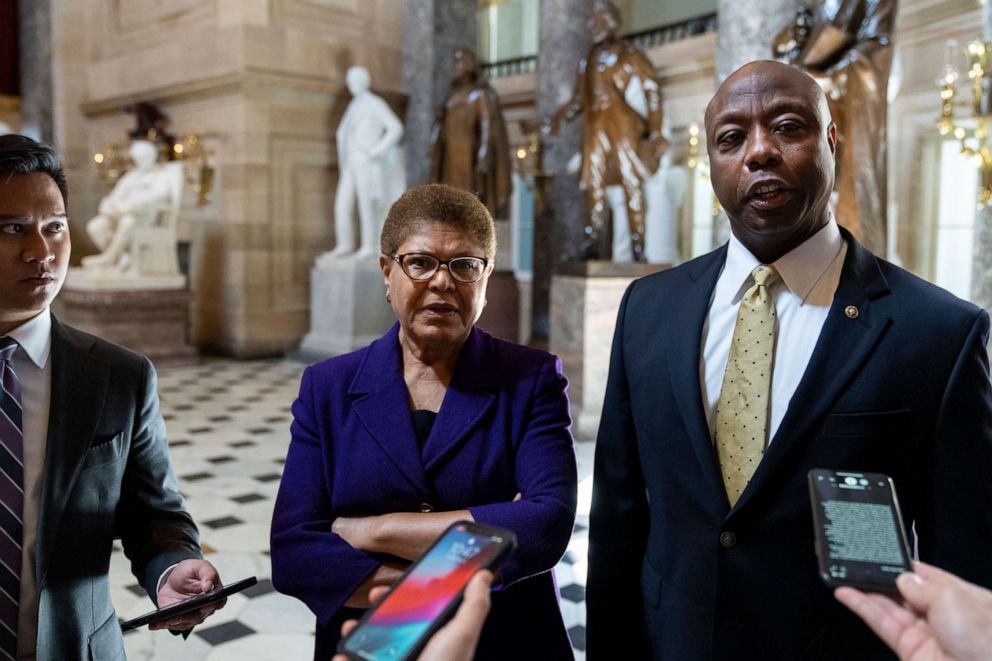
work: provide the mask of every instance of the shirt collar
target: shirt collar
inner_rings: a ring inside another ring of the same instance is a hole
[[[52,323],[50,310],[46,309],[31,319],[23,323],[8,333],[8,336],[17,341],[20,346],[34,364],[40,369],[44,369],[47,364],[50,355],[52,343],[51,337]]]
[[[773,264],[786,287],[798,298],[801,305],[805,302],[817,283],[842,249],[844,242],[834,218],[832,214],[826,225],[810,238],[777,260]],[[761,262],[731,233],[725,266],[721,279],[726,281],[729,288],[728,292],[734,302],[738,301],[750,284],[750,273]]]

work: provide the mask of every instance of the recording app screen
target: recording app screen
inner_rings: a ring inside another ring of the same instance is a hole
[[[820,493],[825,536],[829,554],[826,570],[832,578],[841,580],[891,583],[900,573],[910,570],[901,534],[891,502],[888,481],[868,475],[839,473],[835,476],[818,476],[816,486]]]
[[[434,547],[423,557],[414,571],[380,604],[372,615],[347,642],[347,650],[365,659],[390,660],[403,658],[430,626],[432,622],[458,594],[476,571],[484,566],[498,550],[499,542],[493,538],[473,534],[461,525],[450,531],[440,543]]]

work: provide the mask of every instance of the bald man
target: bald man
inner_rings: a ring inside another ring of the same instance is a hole
[[[634,281],[621,302],[596,450],[587,593],[587,659],[885,659],[892,653],[833,597],[818,575],[806,474],[812,468],[888,473],[896,482],[907,529],[915,529],[920,558],[987,587],[992,581],[992,405],[986,349],[990,318],[984,311],[872,255],[836,224],[827,207],[833,183],[836,135],[822,91],[807,74],[773,61],[742,66],[723,83],[705,111],[712,185],[731,222],[730,243],[683,266]]]

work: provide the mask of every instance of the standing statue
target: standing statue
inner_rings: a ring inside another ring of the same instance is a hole
[[[378,254],[380,229],[389,207],[403,192],[405,184],[401,151],[398,146],[403,134],[403,125],[383,99],[370,91],[370,74],[364,67],[350,67],[346,74],[346,85],[353,98],[346,110],[336,131],[339,177],[335,200],[335,248],[323,256],[336,257],[356,252],[357,257],[370,257]],[[356,200],[360,227],[360,241],[356,241],[354,216]]]
[[[553,116],[545,120],[541,130],[545,135],[557,133],[561,124],[581,115],[583,123],[580,183],[586,195],[589,218],[582,254],[587,258],[600,258],[602,236],[606,221],[608,201],[614,208],[613,235],[629,236],[629,249],[614,240],[613,261],[631,261],[617,254],[620,247],[636,261],[644,261],[645,203],[643,184],[656,170],[667,143],[662,136],[662,107],[660,87],[650,61],[634,46],[616,35],[620,25],[620,11],[612,2],[597,0],[591,10],[588,23],[593,43],[587,55],[580,61],[573,96]],[[622,187],[622,195],[611,192],[610,187]],[[625,214],[628,227],[618,226]]]
[[[473,192],[486,206],[495,218],[507,218],[507,206],[512,189],[510,151],[501,108],[497,94],[484,78],[474,52],[465,48],[456,48],[453,55],[452,91],[439,111],[431,136],[432,182],[447,184]]]
[[[83,272],[96,276],[100,273],[153,276],[178,276],[179,272],[176,245],[176,223],[181,201],[183,182],[182,164],[178,162],[158,164],[159,151],[155,144],[145,140],[133,140],[129,152],[135,166],[123,175],[109,194],[100,201],[97,215],[86,223],[87,232],[102,252],[82,259]]]
[[[786,28],[775,40],[772,52],[811,74],[823,86],[838,134],[835,212],[839,223],[846,227],[868,248],[877,254],[886,254],[887,167],[886,150],[887,89],[892,60],[892,41],[897,0],[825,0],[813,10],[801,9],[794,25]]]

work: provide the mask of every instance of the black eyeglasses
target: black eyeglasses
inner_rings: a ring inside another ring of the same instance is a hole
[[[431,279],[442,265],[446,265],[451,276],[455,280],[462,283],[474,283],[482,277],[488,264],[488,259],[470,256],[441,260],[429,254],[413,253],[392,255],[392,259],[399,263],[405,274],[413,280],[418,281],[423,281]]]

